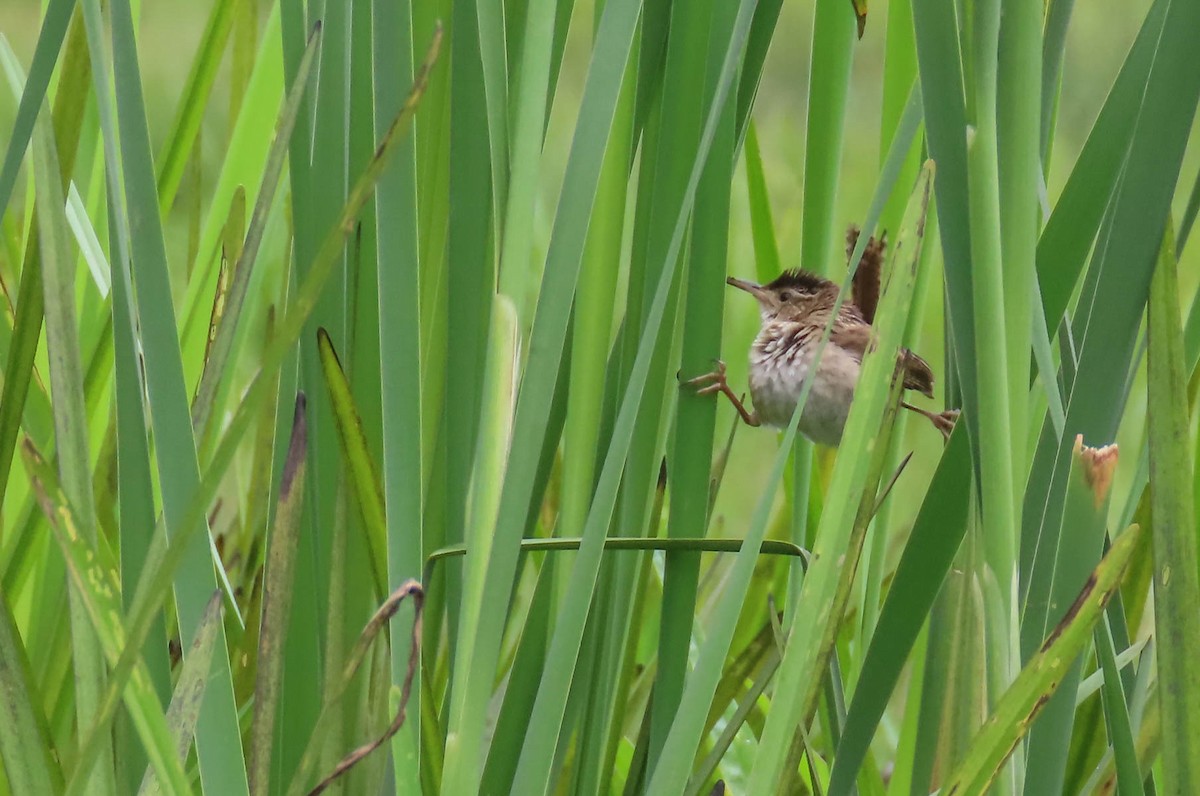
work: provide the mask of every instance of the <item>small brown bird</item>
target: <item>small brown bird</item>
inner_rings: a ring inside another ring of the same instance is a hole
[[[699,387],[698,394],[725,393],[747,425],[788,426],[820,340],[839,293],[838,284],[800,269],[786,271],[766,286],[731,277],[726,282],[753,295],[759,302],[762,326],[750,350],[749,385],[755,411],[749,412],[727,384],[724,362],[718,361],[716,370],[686,383]],[[887,236],[869,240],[852,286],[852,300],[842,303],[799,422],[799,431],[815,443],[836,446],[841,439],[865,353],[872,339],[871,324],[879,297],[879,277]],[[933,399],[933,374],[926,360],[904,349],[904,387]],[[926,416],[947,438],[959,413],[955,410],[936,414],[903,402],[905,408]],[[852,226],[847,236],[848,258],[858,239],[858,230]]]

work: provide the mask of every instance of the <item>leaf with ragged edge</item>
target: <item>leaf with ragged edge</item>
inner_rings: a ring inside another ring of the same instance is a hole
[[[946,796],[985,792],[1006,760],[1026,733],[1037,715],[1060,685],[1068,662],[1073,661],[1087,643],[1104,607],[1115,592],[1141,536],[1140,529],[1135,524],[1115,539],[1111,549],[1094,571],[1060,623],[998,701],[990,717],[973,739],[959,766],[944,783],[940,792]]]

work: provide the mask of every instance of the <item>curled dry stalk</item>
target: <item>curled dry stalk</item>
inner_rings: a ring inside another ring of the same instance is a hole
[[[319,729],[325,724],[324,720],[331,707],[343,697],[358,671],[371,645],[387,625],[405,599],[411,597],[415,606],[409,659],[401,690],[398,710],[388,728],[378,738],[355,749],[340,760],[330,773],[308,792],[308,796],[317,796],[337,779],[391,739],[402,727],[406,718],[406,710],[415,673],[419,664],[423,606],[425,594],[422,585],[411,578],[392,592],[367,623],[352,652],[341,677],[325,695],[320,718],[316,724]],[[316,760],[321,733],[317,731],[311,738],[288,793],[297,793]]]

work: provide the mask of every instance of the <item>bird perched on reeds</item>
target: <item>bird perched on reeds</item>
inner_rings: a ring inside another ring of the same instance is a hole
[[[702,394],[725,393],[747,425],[785,427],[790,422],[821,337],[836,303],[838,284],[800,269],[785,271],[766,286],[731,277],[726,282],[753,295],[759,304],[762,326],[750,349],[749,387],[754,409],[751,413],[727,384],[724,362],[718,361],[716,370],[687,382]],[[852,298],[839,309],[799,423],[799,431],[815,443],[836,446],[841,439],[863,360],[873,335],[871,326],[879,296],[879,281],[887,235],[869,240],[852,284]],[[903,349],[904,387],[933,399],[933,373],[925,359]],[[933,413],[904,402],[901,406],[925,416],[948,438],[959,412]],[[847,258],[858,240],[858,229],[852,226],[847,235]]]

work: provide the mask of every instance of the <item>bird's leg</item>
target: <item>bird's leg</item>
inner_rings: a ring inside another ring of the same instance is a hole
[[[939,413],[935,413],[912,405],[906,402],[902,402],[903,408],[913,411],[924,416],[948,439],[960,414],[959,410],[949,410]]]
[[[726,364],[721,360],[715,360],[716,367],[714,371],[689,380],[684,383],[688,386],[699,387],[696,395],[706,395],[714,393],[722,393],[728,398],[744,422],[749,426],[756,427],[760,426],[761,422],[756,412],[753,413],[747,410],[742,401],[732,390],[729,386],[726,377]]]

